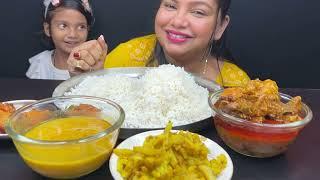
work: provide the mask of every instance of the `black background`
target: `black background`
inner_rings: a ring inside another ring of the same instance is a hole
[[[320,6],[320,1],[314,0],[233,0],[230,11],[231,17],[231,25],[229,31],[229,36],[228,43],[236,59],[239,66],[246,70],[251,78],[261,78],[259,79],[271,78],[277,81],[280,87],[320,88],[320,84],[318,78],[318,72],[320,49],[320,13],[318,10]],[[17,0],[1,1],[0,10],[1,23],[0,30],[0,56],[1,60],[0,71],[0,77],[23,77],[28,67],[28,58],[44,50],[46,48],[40,44],[40,33],[42,29],[42,0],[25,1]],[[135,37],[151,33],[153,32],[153,20],[160,0],[91,0],[96,18],[96,22],[91,33],[91,38],[95,38],[102,34],[105,36],[110,50],[120,43]]]

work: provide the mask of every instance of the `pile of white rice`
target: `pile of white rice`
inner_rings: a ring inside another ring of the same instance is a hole
[[[133,78],[122,75],[114,75],[92,76],[87,77],[79,84],[64,95],[84,95],[95,96],[109,99],[114,101],[121,105],[125,112],[126,117],[122,127],[127,128],[157,128],[164,127],[170,119],[174,126],[184,125],[187,124],[202,120],[211,116],[211,111],[209,106],[207,100],[209,94],[208,90],[196,84],[192,75],[189,74],[182,68],[171,65],[163,65],[156,68],[150,69],[140,78]]]

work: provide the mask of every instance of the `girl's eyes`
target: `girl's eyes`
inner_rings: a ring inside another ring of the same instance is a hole
[[[88,27],[85,25],[81,25],[77,28],[80,30],[87,30]]]
[[[63,30],[64,29],[68,26],[65,24],[60,24],[59,23],[58,28]]]
[[[78,28],[76,29],[81,30],[86,30],[89,28],[85,25],[80,25],[76,27]],[[65,30],[67,27],[67,25],[65,24],[58,24],[58,28],[61,30]]]

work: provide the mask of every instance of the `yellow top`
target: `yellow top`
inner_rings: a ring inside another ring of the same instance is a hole
[[[124,43],[122,43],[119,45],[111,52],[107,55],[105,63],[103,68],[122,67],[139,67],[152,66],[156,66],[159,64],[156,62],[154,62],[153,53],[156,43],[156,36],[153,34],[145,36],[136,38]],[[246,73],[236,65],[226,61],[223,64],[221,71],[221,75],[217,75],[216,82],[222,86],[222,78],[223,80],[223,86],[229,87],[234,86],[241,86],[247,83],[250,79]]]

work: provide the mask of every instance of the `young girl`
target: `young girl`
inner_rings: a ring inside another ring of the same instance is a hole
[[[216,82],[223,86],[241,86],[247,83],[249,79],[248,75],[236,65],[226,60],[224,55],[225,49],[224,45],[225,38],[224,33],[229,23],[230,18],[227,14],[230,4],[230,0],[162,0],[155,19],[155,35],[150,35],[133,39],[116,47],[106,58],[104,66],[106,68],[114,67],[137,66],[155,66],[168,63],[183,67],[188,71],[199,75],[205,78]],[[70,65],[76,64],[72,57],[68,60]],[[84,57],[82,61],[87,61]]]
[[[30,66],[26,74],[27,77],[34,79],[48,79],[65,80],[70,78],[68,70],[67,60],[71,51],[78,46],[87,40],[89,30],[93,23],[94,19],[91,8],[87,0],[44,0],[44,5],[45,7],[43,27],[46,40],[54,47],[54,50],[47,50],[36,55],[29,59]]]

